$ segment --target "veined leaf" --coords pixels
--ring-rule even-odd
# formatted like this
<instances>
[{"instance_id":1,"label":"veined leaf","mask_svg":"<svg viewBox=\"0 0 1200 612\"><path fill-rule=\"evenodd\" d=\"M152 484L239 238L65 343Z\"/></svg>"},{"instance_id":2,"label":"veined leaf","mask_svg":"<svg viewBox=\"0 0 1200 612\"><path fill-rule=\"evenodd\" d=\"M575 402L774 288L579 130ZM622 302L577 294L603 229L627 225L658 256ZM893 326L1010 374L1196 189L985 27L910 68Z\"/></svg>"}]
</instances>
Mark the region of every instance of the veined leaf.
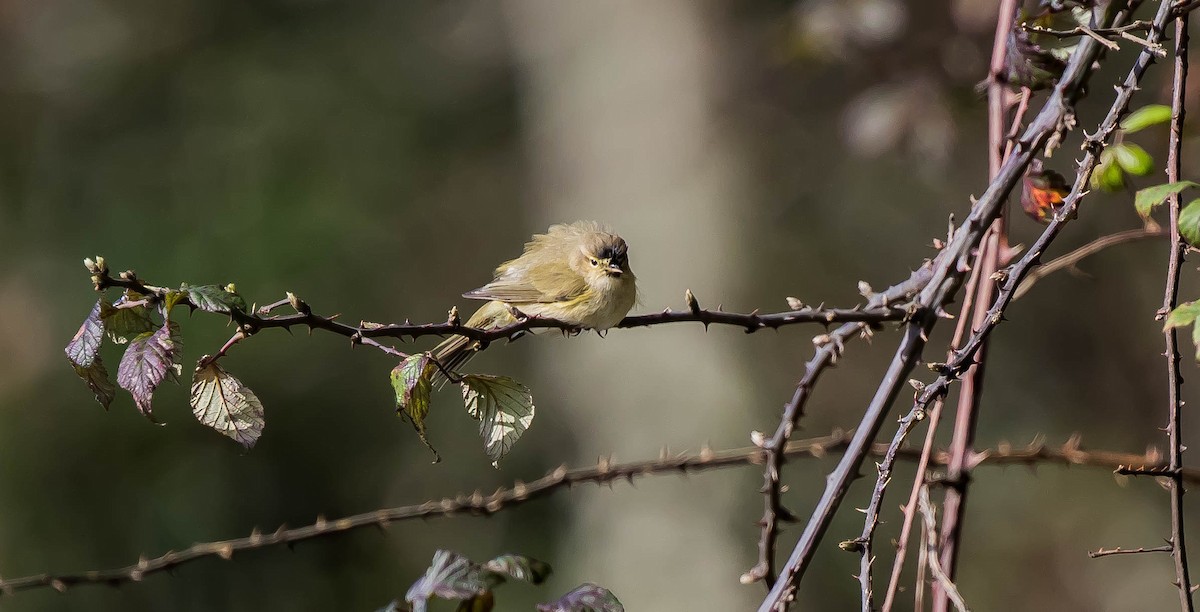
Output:
<instances>
[{"instance_id":1,"label":"veined leaf","mask_svg":"<svg viewBox=\"0 0 1200 612\"><path fill-rule=\"evenodd\" d=\"M1164 324L1164 330L1175 327L1181 327L1193 324L1200 315L1200 300L1180 304L1168 315Z\"/></svg>"},{"instance_id":2,"label":"veined leaf","mask_svg":"<svg viewBox=\"0 0 1200 612\"><path fill-rule=\"evenodd\" d=\"M425 612L429 598L434 597L451 600L464 600L480 595L489 590L489 586L483 576L481 568L462 555L446 550L437 550L425 574L410 587L405 596L405 600L413 606L414 612Z\"/></svg>"},{"instance_id":3,"label":"veined leaf","mask_svg":"<svg viewBox=\"0 0 1200 612\"><path fill-rule=\"evenodd\" d=\"M483 570L501 577L509 577L534 584L541 584L552 572L551 566L545 562L522 555L507 554L496 557L484 564Z\"/></svg>"},{"instance_id":4,"label":"veined leaf","mask_svg":"<svg viewBox=\"0 0 1200 612\"><path fill-rule=\"evenodd\" d=\"M1142 217L1148 217L1154 208L1160 204L1173 194L1177 194L1189 188L1200 186L1200 184L1190 181L1181 181L1177 182L1161 184L1142 189L1137 192L1135 198L1135 208Z\"/></svg>"},{"instance_id":5,"label":"veined leaf","mask_svg":"<svg viewBox=\"0 0 1200 612\"><path fill-rule=\"evenodd\" d=\"M1111 146L1115 160L1124 171L1134 176L1143 176L1149 173L1153 168L1153 158L1141 147L1134 143L1127 142Z\"/></svg>"},{"instance_id":6,"label":"veined leaf","mask_svg":"<svg viewBox=\"0 0 1200 612\"><path fill-rule=\"evenodd\" d=\"M1190 202L1184 207L1180 211L1178 219L1178 228L1181 235L1191 246L1200 245L1200 198Z\"/></svg>"},{"instance_id":7,"label":"veined leaf","mask_svg":"<svg viewBox=\"0 0 1200 612\"><path fill-rule=\"evenodd\" d=\"M255 394L215 362L205 364L202 358L200 364L195 371L191 388L190 404L197 419L203 424L233 439L247 449L252 448L262 432L265 423L263 406Z\"/></svg>"},{"instance_id":8,"label":"veined leaf","mask_svg":"<svg viewBox=\"0 0 1200 612\"><path fill-rule=\"evenodd\" d=\"M624 612L623 606L613 593L604 587L591 583L584 583L562 596L558 600L537 605L538 612Z\"/></svg>"},{"instance_id":9,"label":"veined leaf","mask_svg":"<svg viewBox=\"0 0 1200 612\"><path fill-rule=\"evenodd\" d=\"M244 313L248 309L245 300L235 291L231 291L232 285L225 286L213 285L190 286L185 284L181 286L181 291L185 292L191 304L195 307L205 311L221 313L229 313L231 309L236 309Z\"/></svg>"},{"instance_id":10,"label":"veined leaf","mask_svg":"<svg viewBox=\"0 0 1200 612\"><path fill-rule=\"evenodd\" d=\"M483 438L486 452L495 465L508 452L531 424L535 410L529 389L520 383L508 377L485 375L467 375L462 378L462 389L464 401L469 414L480 421L480 433Z\"/></svg>"},{"instance_id":11,"label":"veined leaf","mask_svg":"<svg viewBox=\"0 0 1200 612\"><path fill-rule=\"evenodd\" d=\"M78 367L87 368L96 360L104 337L104 324L101 313L107 304L106 300L102 297L97 302L81 326L65 349L66 354L71 362Z\"/></svg>"},{"instance_id":12,"label":"veined leaf","mask_svg":"<svg viewBox=\"0 0 1200 612\"><path fill-rule=\"evenodd\" d=\"M115 344L126 344L130 338L146 332L154 331L158 326L151 318L149 309L144 306L120 307L132 301L126 294L109 306L102 309L101 316L108 336Z\"/></svg>"},{"instance_id":13,"label":"veined leaf","mask_svg":"<svg viewBox=\"0 0 1200 612\"><path fill-rule=\"evenodd\" d=\"M1170 121L1173 112L1169 106L1158 104L1150 104L1142 107L1131 113L1121 121L1120 126L1126 133L1133 133L1148 127Z\"/></svg>"},{"instance_id":14,"label":"veined leaf","mask_svg":"<svg viewBox=\"0 0 1200 612\"><path fill-rule=\"evenodd\" d=\"M139 410L152 420L152 394L170 372L177 376L181 370L180 360L182 351L176 324L167 322L156 331L144 333L131 340L118 368L117 381L119 386L131 393Z\"/></svg>"},{"instance_id":15,"label":"veined leaf","mask_svg":"<svg viewBox=\"0 0 1200 612\"><path fill-rule=\"evenodd\" d=\"M73 368L79 377L85 381L99 403L107 410L115 397L116 389L108 378L108 373L100 357L96 356L90 365L85 367L72 363Z\"/></svg>"},{"instance_id":16,"label":"veined leaf","mask_svg":"<svg viewBox=\"0 0 1200 612\"><path fill-rule=\"evenodd\" d=\"M434 454L436 463L441 457L428 441L425 420L430 408L432 387L431 378L436 367L427 354L416 354L408 357L391 371L391 381L395 394L398 413L410 420L422 441Z\"/></svg>"}]
</instances>

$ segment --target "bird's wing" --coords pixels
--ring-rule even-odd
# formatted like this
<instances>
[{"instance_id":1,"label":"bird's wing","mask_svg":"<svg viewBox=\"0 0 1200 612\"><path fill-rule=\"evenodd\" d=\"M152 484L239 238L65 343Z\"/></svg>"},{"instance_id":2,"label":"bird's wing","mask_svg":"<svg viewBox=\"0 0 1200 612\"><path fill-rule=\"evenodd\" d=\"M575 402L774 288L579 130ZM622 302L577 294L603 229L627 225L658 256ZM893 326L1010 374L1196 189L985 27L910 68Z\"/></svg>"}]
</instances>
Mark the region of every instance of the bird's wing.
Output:
<instances>
[{"instance_id":1,"label":"bird's wing","mask_svg":"<svg viewBox=\"0 0 1200 612\"><path fill-rule=\"evenodd\" d=\"M491 283L462 295L466 298L485 300L496 300L511 304L530 303L549 303L572 300L582 295L588 288L585 279L565 265L559 264L541 264L535 266L533 270L511 266L504 269Z\"/></svg>"}]
</instances>

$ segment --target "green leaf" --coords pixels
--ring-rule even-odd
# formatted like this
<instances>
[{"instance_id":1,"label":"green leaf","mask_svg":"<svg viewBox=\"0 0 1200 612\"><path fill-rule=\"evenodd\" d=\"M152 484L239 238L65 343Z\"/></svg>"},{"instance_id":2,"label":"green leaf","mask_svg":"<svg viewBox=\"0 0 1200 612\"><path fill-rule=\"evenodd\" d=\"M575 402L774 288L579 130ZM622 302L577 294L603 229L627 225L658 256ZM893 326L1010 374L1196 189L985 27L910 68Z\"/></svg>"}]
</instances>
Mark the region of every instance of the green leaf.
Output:
<instances>
[{"instance_id":1,"label":"green leaf","mask_svg":"<svg viewBox=\"0 0 1200 612\"><path fill-rule=\"evenodd\" d=\"M1196 353L1195 358L1197 362L1200 362L1200 325L1193 325L1193 342L1196 347Z\"/></svg>"},{"instance_id":2,"label":"green leaf","mask_svg":"<svg viewBox=\"0 0 1200 612\"><path fill-rule=\"evenodd\" d=\"M68 358L75 366L87 368L96 360L104 337L104 323L101 317L101 313L108 304L102 296L96 303L72 339L66 347L65 351Z\"/></svg>"},{"instance_id":3,"label":"green leaf","mask_svg":"<svg viewBox=\"0 0 1200 612\"><path fill-rule=\"evenodd\" d=\"M558 600L537 605L537 612L624 612L623 606L611 591L593 583L584 583L562 596Z\"/></svg>"},{"instance_id":4,"label":"green leaf","mask_svg":"<svg viewBox=\"0 0 1200 612\"><path fill-rule=\"evenodd\" d=\"M1195 199L1182 208L1179 214L1178 221L1178 228L1181 235L1191 246L1200 245L1200 199Z\"/></svg>"},{"instance_id":5,"label":"green leaf","mask_svg":"<svg viewBox=\"0 0 1200 612\"><path fill-rule=\"evenodd\" d=\"M179 338L176 324L168 322L154 332L143 333L131 340L119 365L117 376L118 385L131 393L139 410L152 421L152 394L170 372L177 376L181 370L181 358L182 348Z\"/></svg>"},{"instance_id":6,"label":"green leaf","mask_svg":"<svg viewBox=\"0 0 1200 612\"><path fill-rule=\"evenodd\" d=\"M1149 173L1153 168L1153 159L1142 147L1133 143L1122 143L1111 148L1116 161L1125 172L1135 176L1143 176Z\"/></svg>"},{"instance_id":7,"label":"green leaf","mask_svg":"<svg viewBox=\"0 0 1200 612\"><path fill-rule=\"evenodd\" d=\"M1124 187L1124 175L1110 148L1101 152L1100 159L1089 178L1090 188L1111 192L1118 191Z\"/></svg>"},{"instance_id":8,"label":"green leaf","mask_svg":"<svg viewBox=\"0 0 1200 612\"><path fill-rule=\"evenodd\" d=\"M462 600L481 595L490 589L485 579L481 568L462 555L446 550L437 550L425 574L408 589L404 599L413 606L414 612L424 612L427 608L427 601L432 597L451 600Z\"/></svg>"},{"instance_id":9,"label":"green leaf","mask_svg":"<svg viewBox=\"0 0 1200 612\"><path fill-rule=\"evenodd\" d=\"M1164 330L1176 327L1181 327L1193 324L1200 315L1200 300L1180 304L1168 315L1164 324Z\"/></svg>"},{"instance_id":10,"label":"green leaf","mask_svg":"<svg viewBox=\"0 0 1200 612\"><path fill-rule=\"evenodd\" d=\"M1173 194L1177 194L1189 188L1200 186L1200 184L1190 181L1181 181L1177 182L1161 184L1145 188L1138 191L1135 198L1135 208L1141 217L1148 217L1154 208L1160 204Z\"/></svg>"},{"instance_id":11,"label":"green leaf","mask_svg":"<svg viewBox=\"0 0 1200 612\"><path fill-rule=\"evenodd\" d=\"M468 375L463 377L461 383L464 401L469 414L480 421L480 433L483 438L486 452L495 465L513 446L530 425L534 417L533 399L528 388L511 378L487 375Z\"/></svg>"},{"instance_id":12,"label":"green leaf","mask_svg":"<svg viewBox=\"0 0 1200 612\"><path fill-rule=\"evenodd\" d=\"M1142 107L1131 113L1121 121L1120 128L1127 133L1133 133L1154 125L1169 122L1172 116L1172 111L1169 106L1158 104L1150 104Z\"/></svg>"},{"instance_id":13,"label":"green leaf","mask_svg":"<svg viewBox=\"0 0 1200 612\"><path fill-rule=\"evenodd\" d=\"M85 367L72 363L73 368L79 377L85 381L99 403L107 410L115 397L116 390L108 377L108 373L100 357L96 356L90 365Z\"/></svg>"},{"instance_id":14,"label":"green leaf","mask_svg":"<svg viewBox=\"0 0 1200 612\"><path fill-rule=\"evenodd\" d=\"M110 306L102 309L101 316L104 322L105 330L110 340L117 344L126 344L129 339L143 333L156 330L158 326L151 317L149 308L141 305L135 306L125 306L133 301L127 296L123 296Z\"/></svg>"},{"instance_id":15,"label":"green leaf","mask_svg":"<svg viewBox=\"0 0 1200 612\"><path fill-rule=\"evenodd\" d=\"M191 286L183 284L180 291L185 292L191 304L196 308L210 312L224 313L228 314L233 308L245 313L248 309L245 300L235 291L231 291L232 285L224 287L216 285Z\"/></svg>"},{"instance_id":16,"label":"green leaf","mask_svg":"<svg viewBox=\"0 0 1200 612\"><path fill-rule=\"evenodd\" d=\"M187 297L187 293L183 291L168 290L163 298L162 314L165 318L169 318L170 313L173 308L180 303L183 299Z\"/></svg>"},{"instance_id":17,"label":"green leaf","mask_svg":"<svg viewBox=\"0 0 1200 612\"><path fill-rule=\"evenodd\" d=\"M391 381L395 394L398 413L410 420L422 441L435 456L435 462L440 461L440 457L428 440L425 419L429 412L432 387L431 378L436 368L427 354L416 354L408 357L391 371Z\"/></svg>"},{"instance_id":18,"label":"green leaf","mask_svg":"<svg viewBox=\"0 0 1200 612\"><path fill-rule=\"evenodd\" d=\"M191 388L190 403L197 418L201 423L233 439L247 449L251 449L261 435L265 423L263 406L255 394L215 362L207 363L202 358L195 371Z\"/></svg>"},{"instance_id":19,"label":"green leaf","mask_svg":"<svg viewBox=\"0 0 1200 612\"><path fill-rule=\"evenodd\" d=\"M496 557L484 564L483 570L502 577L509 577L534 584L541 584L552 572L551 566L545 562L522 555L507 554Z\"/></svg>"}]
</instances>

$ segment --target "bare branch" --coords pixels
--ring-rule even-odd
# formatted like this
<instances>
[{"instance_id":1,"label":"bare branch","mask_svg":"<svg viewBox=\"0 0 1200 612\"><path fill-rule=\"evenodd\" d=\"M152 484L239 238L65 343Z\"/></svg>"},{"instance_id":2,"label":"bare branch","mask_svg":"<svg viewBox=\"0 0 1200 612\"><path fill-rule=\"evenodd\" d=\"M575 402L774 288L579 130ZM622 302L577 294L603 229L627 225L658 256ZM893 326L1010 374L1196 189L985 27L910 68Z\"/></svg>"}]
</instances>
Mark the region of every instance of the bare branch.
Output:
<instances>
[{"instance_id":1,"label":"bare branch","mask_svg":"<svg viewBox=\"0 0 1200 612\"><path fill-rule=\"evenodd\" d=\"M1184 534L1183 485L1180 472L1182 465L1181 418L1182 401L1181 396L1180 356L1176 330L1172 327L1164 330L1168 393L1168 425L1170 478L1169 483L1172 534L1170 540L1181 609L1186 612L1194 610ZM1168 182L1180 181L1182 136L1188 68L1188 14L1184 13L1175 18L1175 35L1176 39L1172 96L1172 112L1167 167ZM1187 247L1180 236L1179 223L1181 199L1177 192L1168 197L1170 246L1162 309L1159 316L1164 316L1176 307L1181 265Z\"/></svg>"},{"instance_id":2,"label":"bare branch","mask_svg":"<svg viewBox=\"0 0 1200 612\"><path fill-rule=\"evenodd\" d=\"M1173 552L1173 547L1170 545L1148 548L1140 547L1136 549L1123 549L1119 547L1112 549L1099 549L1095 551L1089 551L1088 556L1093 559L1108 556L1128 554L1157 553L1155 552Z\"/></svg>"},{"instance_id":3,"label":"bare branch","mask_svg":"<svg viewBox=\"0 0 1200 612\"><path fill-rule=\"evenodd\" d=\"M768 461L768 452L758 446L724 451L703 450L694 454L670 454L665 449L658 459L616 464L604 459L595 466L568 470L564 465L542 478L529 483L517 482L490 495L479 492L429 501L422 504L381 509L331 520L320 517L311 525L290 529L283 527L268 535L255 531L243 538L195 544L181 551L172 551L152 559L144 558L126 567L69 574L42 574L0 580L0 592L6 593L48 587L62 591L74 586L93 584L115 585L140 581L150 574L168 571L201 558L216 557L228 560L238 553L340 534L366 527L386 527L393 522L465 515L488 516L577 485L591 483L602 485L643 477L699 472L726 467L760 465ZM1154 454L1142 455L1101 450L1081 450L1077 437L1060 447L1050 448L1039 442L1020 448L1004 445L978 454L974 460L982 464L995 466L1048 464L1065 466L1082 465L1111 470L1118 466L1138 463L1152 465L1159 458ZM787 445L782 454L790 458L818 458L846 450L851 444L852 434L844 432L834 432L827 436L795 441ZM1186 469L1180 474L1185 482L1200 483L1200 470ZM921 454L913 449L898 449L895 456L908 460L916 460ZM942 451L931 458L932 464L945 465L948 455ZM885 445L875 444L870 451L878 457L890 451Z\"/></svg>"}]
</instances>

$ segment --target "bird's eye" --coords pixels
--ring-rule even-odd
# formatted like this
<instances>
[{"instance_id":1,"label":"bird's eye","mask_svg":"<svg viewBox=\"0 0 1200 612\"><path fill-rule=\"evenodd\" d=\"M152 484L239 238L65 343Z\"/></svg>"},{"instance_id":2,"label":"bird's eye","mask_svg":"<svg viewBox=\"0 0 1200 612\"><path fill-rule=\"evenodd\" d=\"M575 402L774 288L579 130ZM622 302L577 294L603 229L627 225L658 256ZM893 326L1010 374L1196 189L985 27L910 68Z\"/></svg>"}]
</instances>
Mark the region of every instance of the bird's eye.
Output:
<instances>
[{"instance_id":1,"label":"bird's eye","mask_svg":"<svg viewBox=\"0 0 1200 612\"><path fill-rule=\"evenodd\" d=\"M598 260L593 258L594 259L590 259L590 261L591 265L596 266L598 266L599 263Z\"/></svg>"}]
</instances>

